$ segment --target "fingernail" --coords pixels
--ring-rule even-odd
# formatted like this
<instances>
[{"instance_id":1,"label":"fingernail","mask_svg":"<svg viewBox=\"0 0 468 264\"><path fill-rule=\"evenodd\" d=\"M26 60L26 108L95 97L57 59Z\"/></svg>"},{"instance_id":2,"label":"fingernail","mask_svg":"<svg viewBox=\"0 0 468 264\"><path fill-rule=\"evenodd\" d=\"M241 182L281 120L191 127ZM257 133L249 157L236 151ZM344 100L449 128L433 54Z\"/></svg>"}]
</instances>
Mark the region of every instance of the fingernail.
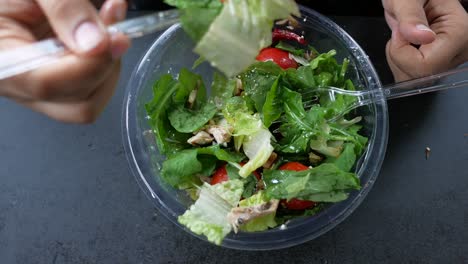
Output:
<instances>
[{"instance_id":1,"label":"fingernail","mask_svg":"<svg viewBox=\"0 0 468 264\"><path fill-rule=\"evenodd\" d=\"M93 49L97 46L103 41L104 37L100 29L99 29L97 25L91 22L85 22L78 26L78 27L75 32L75 40L77 44L79 49L84 52L89 51Z\"/></svg>"},{"instance_id":2,"label":"fingernail","mask_svg":"<svg viewBox=\"0 0 468 264\"><path fill-rule=\"evenodd\" d=\"M432 30L427 26L423 24L419 24L417 25L416 26L416 27L418 30L427 31L431 32L435 34L433 30Z\"/></svg>"},{"instance_id":3,"label":"fingernail","mask_svg":"<svg viewBox=\"0 0 468 264\"><path fill-rule=\"evenodd\" d=\"M114 16L117 21L121 21L125 19L126 15L126 6L124 2L120 3L122 4L117 4L117 5L114 11Z\"/></svg>"}]
</instances>

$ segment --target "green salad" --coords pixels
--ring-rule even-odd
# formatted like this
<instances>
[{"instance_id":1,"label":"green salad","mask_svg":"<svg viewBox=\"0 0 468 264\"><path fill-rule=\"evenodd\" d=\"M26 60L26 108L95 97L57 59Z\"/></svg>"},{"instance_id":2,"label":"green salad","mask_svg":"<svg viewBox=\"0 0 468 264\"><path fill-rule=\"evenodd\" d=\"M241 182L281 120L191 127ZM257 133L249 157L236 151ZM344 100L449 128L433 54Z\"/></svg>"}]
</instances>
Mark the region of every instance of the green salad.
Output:
<instances>
[{"instance_id":1,"label":"green salad","mask_svg":"<svg viewBox=\"0 0 468 264\"><path fill-rule=\"evenodd\" d=\"M343 111L354 99L338 95L332 100L314 89L331 86L354 90L354 85L347 77L348 60L337 62L334 49L320 54L292 26L289 21L278 21L300 13L294 1L255 0L201 1L165 0L181 10L184 29L197 41L196 52L221 71L214 73L212 84L205 84L200 76L187 69L182 69L176 77L169 74L161 76L153 86L154 98L145 105L159 151L168 158L162 164L161 176L164 181L175 188L185 190L195 203L177 220L196 234L203 235L212 243L219 244L231 232L257 232L275 228L294 218L309 217L318 213L328 204L346 200L350 191L360 189L360 182L353 170L357 160L366 148L367 138L360 134L360 117L349 113L339 120L330 122L330 118ZM234 51L238 56L224 56L222 50Z\"/></svg>"}]
</instances>

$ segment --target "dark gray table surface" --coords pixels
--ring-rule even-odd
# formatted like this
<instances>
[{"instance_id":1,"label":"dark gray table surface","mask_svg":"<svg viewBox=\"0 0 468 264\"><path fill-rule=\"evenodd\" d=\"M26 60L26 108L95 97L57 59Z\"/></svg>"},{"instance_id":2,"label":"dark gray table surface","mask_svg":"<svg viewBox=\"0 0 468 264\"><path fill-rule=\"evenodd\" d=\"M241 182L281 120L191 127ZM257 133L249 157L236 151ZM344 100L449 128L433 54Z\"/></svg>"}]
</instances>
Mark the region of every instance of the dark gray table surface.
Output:
<instances>
[{"instance_id":1,"label":"dark gray table surface","mask_svg":"<svg viewBox=\"0 0 468 264\"><path fill-rule=\"evenodd\" d=\"M136 41L124 59L121 81L115 96L100 119L94 125L82 126L60 124L4 99L0 99L0 161L0 263L224 263L468 263L468 103L468 89L458 89L389 102L390 132L387 155L380 174L373 189L358 209L336 228L315 240L289 249L266 252L244 252L219 248L192 237L178 228L157 212L139 189L127 166L121 138L121 109L126 82L140 57L155 38L151 36ZM385 82L390 82L391 78L384 57L384 46L389 33L382 18L334 17L336 21L346 29L367 51ZM432 149L429 159L425 159L424 150L427 146Z\"/></svg>"}]
</instances>

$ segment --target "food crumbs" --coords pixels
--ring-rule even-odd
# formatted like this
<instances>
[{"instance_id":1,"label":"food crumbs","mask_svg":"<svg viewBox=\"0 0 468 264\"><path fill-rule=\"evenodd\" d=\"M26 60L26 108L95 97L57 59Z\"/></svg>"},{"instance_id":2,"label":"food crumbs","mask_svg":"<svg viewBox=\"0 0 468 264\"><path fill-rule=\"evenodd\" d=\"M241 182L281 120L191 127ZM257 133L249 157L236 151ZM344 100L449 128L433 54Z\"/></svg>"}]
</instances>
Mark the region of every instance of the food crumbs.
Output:
<instances>
[{"instance_id":1,"label":"food crumbs","mask_svg":"<svg viewBox=\"0 0 468 264\"><path fill-rule=\"evenodd\" d=\"M425 157L427 161L430 155L431 149L428 147L426 147L425 150Z\"/></svg>"}]
</instances>

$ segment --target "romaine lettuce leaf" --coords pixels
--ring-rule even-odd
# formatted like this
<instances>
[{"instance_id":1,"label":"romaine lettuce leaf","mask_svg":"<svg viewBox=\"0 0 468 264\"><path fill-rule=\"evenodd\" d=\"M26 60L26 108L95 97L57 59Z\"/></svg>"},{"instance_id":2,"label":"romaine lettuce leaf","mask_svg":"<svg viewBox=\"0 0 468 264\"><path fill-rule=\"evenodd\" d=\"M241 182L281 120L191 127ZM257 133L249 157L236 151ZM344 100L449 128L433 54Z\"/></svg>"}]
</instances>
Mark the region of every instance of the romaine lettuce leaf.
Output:
<instances>
[{"instance_id":1,"label":"romaine lettuce leaf","mask_svg":"<svg viewBox=\"0 0 468 264\"><path fill-rule=\"evenodd\" d=\"M239 180L232 180L217 184L212 186L206 183L201 188L199 198L183 215L179 216L178 221L196 234L206 236L209 241L218 245L220 245L225 236L231 232L232 228L227 220L227 216L233 207L236 207L243 191L243 183Z\"/></svg>"},{"instance_id":2,"label":"romaine lettuce leaf","mask_svg":"<svg viewBox=\"0 0 468 264\"><path fill-rule=\"evenodd\" d=\"M234 139L238 148L242 145L244 152L249 159L249 160L239 171L239 175L245 178L267 161L274 149L271 144L272 134L264 127L259 115L253 115L249 110L245 101L242 97L237 96L229 99L223 111L224 116L227 121L234 129ZM241 143L237 138L239 137L241 138Z\"/></svg>"},{"instance_id":3,"label":"romaine lettuce leaf","mask_svg":"<svg viewBox=\"0 0 468 264\"><path fill-rule=\"evenodd\" d=\"M256 177L252 174L245 178L242 178L239 174L239 170L241 167L239 164L230 162L226 165L226 169L228 176L230 180L237 179L241 179L244 183L244 190L242 196L243 198L247 198L251 197L254 193L256 189L257 183L258 181Z\"/></svg>"},{"instance_id":4,"label":"romaine lettuce leaf","mask_svg":"<svg viewBox=\"0 0 468 264\"><path fill-rule=\"evenodd\" d=\"M214 19L218 16L222 9L223 5L220 0L164 0L164 2L172 6L177 7L180 11L180 18L182 26L189 36L196 41L199 41L207 31Z\"/></svg>"},{"instance_id":5,"label":"romaine lettuce leaf","mask_svg":"<svg viewBox=\"0 0 468 264\"><path fill-rule=\"evenodd\" d=\"M231 98L227 100L226 104L222 112L224 116L227 121L234 129L234 136L249 135L253 134L262 129L263 125L261 120L258 115L253 115L251 111L248 108L246 102L242 97L237 96Z\"/></svg>"},{"instance_id":6,"label":"romaine lettuce leaf","mask_svg":"<svg viewBox=\"0 0 468 264\"><path fill-rule=\"evenodd\" d=\"M271 142L272 135L268 129L262 128L257 132L251 135L246 136L244 140L243 147L244 152L249 159L249 160L239 171L239 175L244 178L251 174L251 173L265 164L271 155L274 149Z\"/></svg>"},{"instance_id":7,"label":"romaine lettuce leaf","mask_svg":"<svg viewBox=\"0 0 468 264\"><path fill-rule=\"evenodd\" d=\"M324 163L317 167L302 171L272 170L265 170L263 176L266 186L266 193L270 198L281 199L289 199L296 198L306 200L311 200L317 202L337 202L347 198L347 192L353 189L360 189L359 180L354 173L345 172L339 169L336 165Z\"/></svg>"},{"instance_id":8,"label":"romaine lettuce leaf","mask_svg":"<svg viewBox=\"0 0 468 264\"><path fill-rule=\"evenodd\" d=\"M279 19L286 18L291 14L300 15L298 7L293 0L231 0L224 2L223 8L219 15L215 18L208 30L195 47L195 51L212 63L216 67L228 76L233 76L239 73L255 61L255 58L261 49L270 45L272 37L271 29L273 25L274 20Z\"/></svg>"},{"instance_id":9,"label":"romaine lettuce leaf","mask_svg":"<svg viewBox=\"0 0 468 264\"><path fill-rule=\"evenodd\" d=\"M211 8L221 8L223 3L219 0L168 0L164 0L165 3L169 5L174 6L180 9L190 8L190 7Z\"/></svg>"}]
</instances>

